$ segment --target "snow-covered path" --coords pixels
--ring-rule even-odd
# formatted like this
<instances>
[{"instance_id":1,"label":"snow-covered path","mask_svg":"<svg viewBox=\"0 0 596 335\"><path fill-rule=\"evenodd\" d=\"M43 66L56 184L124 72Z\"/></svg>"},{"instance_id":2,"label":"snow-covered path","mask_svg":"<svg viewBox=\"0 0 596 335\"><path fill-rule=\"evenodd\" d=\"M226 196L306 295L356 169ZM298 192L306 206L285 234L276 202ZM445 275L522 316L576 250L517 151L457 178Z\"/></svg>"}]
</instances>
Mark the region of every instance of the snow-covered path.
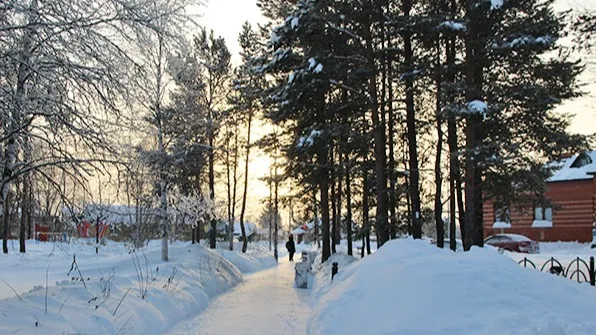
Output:
<instances>
[{"instance_id":1,"label":"snow-covered path","mask_svg":"<svg viewBox=\"0 0 596 335\"><path fill-rule=\"evenodd\" d=\"M244 281L231 291L215 299L205 310L195 317L181 322L163 334L172 335L231 335L235 334L252 335L306 334L306 321L310 313L310 290L298 289L293 287L294 271L294 264L283 259L277 267L246 276Z\"/></svg>"}]
</instances>

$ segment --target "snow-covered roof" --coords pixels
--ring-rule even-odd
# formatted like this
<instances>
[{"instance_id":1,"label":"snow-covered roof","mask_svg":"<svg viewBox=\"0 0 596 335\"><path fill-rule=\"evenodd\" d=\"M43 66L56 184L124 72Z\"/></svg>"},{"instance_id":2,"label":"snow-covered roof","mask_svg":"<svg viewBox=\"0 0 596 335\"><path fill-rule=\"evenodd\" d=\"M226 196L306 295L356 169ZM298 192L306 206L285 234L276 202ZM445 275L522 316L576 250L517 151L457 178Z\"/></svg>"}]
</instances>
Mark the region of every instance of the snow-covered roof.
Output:
<instances>
[{"instance_id":1,"label":"snow-covered roof","mask_svg":"<svg viewBox=\"0 0 596 335\"><path fill-rule=\"evenodd\" d=\"M560 169L556 170L548 180L550 182L578 180L588 180L594 178L592 174L596 173L596 151L588 151L582 154L577 154L556 164L560 166Z\"/></svg>"},{"instance_id":2,"label":"snow-covered roof","mask_svg":"<svg viewBox=\"0 0 596 335\"><path fill-rule=\"evenodd\" d=\"M294 235L301 235L311 230L315 227L315 220L317 226L320 225L320 219L317 218L317 219L311 221L305 224L303 224L297 228L290 232Z\"/></svg>"},{"instance_id":3,"label":"snow-covered roof","mask_svg":"<svg viewBox=\"0 0 596 335\"><path fill-rule=\"evenodd\" d=\"M301 235L305 233L306 233L306 231L300 227L297 228L291 231L291 234L294 235Z\"/></svg>"},{"instance_id":4,"label":"snow-covered roof","mask_svg":"<svg viewBox=\"0 0 596 335\"><path fill-rule=\"evenodd\" d=\"M134 224L137 213L137 208L133 206L118 205L112 204L86 204L83 211L85 219L90 220L95 220L99 218L102 222L109 224ZM141 217L150 216L155 216L158 214L156 210L147 208L141 207L138 212Z\"/></svg>"},{"instance_id":5,"label":"snow-covered roof","mask_svg":"<svg viewBox=\"0 0 596 335\"><path fill-rule=\"evenodd\" d=\"M257 233L257 227L255 224L248 222L244 222L245 230L247 236L252 236L256 231ZM236 236L240 236L241 234L241 227L239 222L235 222L234 225L234 235Z\"/></svg>"}]
</instances>

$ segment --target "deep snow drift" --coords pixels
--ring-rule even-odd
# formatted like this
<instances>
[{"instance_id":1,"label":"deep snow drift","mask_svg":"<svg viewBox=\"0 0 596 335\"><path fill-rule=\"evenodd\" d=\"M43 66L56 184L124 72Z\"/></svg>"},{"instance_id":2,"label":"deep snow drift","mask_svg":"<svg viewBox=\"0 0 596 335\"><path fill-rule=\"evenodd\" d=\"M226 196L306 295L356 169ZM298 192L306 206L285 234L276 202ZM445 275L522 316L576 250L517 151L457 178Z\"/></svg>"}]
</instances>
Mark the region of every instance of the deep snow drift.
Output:
<instances>
[{"instance_id":1,"label":"deep snow drift","mask_svg":"<svg viewBox=\"0 0 596 335\"><path fill-rule=\"evenodd\" d=\"M254 252L248 255L237 256L234 252L212 251L202 246L179 242L169 246L170 261L166 263L160 261L160 241L152 241L148 247L133 252L122 243L110 243L106 246L102 246L96 256L95 245L50 243L28 243L28 254L11 253L0 257L0 277L16 290L20 298L4 283L0 283L2 298L12 297L0 302L0 334L20 333L27 334L161 334L164 330L178 321L198 313L205 308L210 300L242 281L242 272L232 263L237 262L244 272L253 272L276 264L270 254ZM74 254L81 273L76 268L67 276L72 264ZM48 274L46 295L46 268ZM45 308L47 295L47 314Z\"/></svg>"},{"instance_id":2,"label":"deep snow drift","mask_svg":"<svg viewBox=\"0 0 596 335\"><path fill-rule=\"evenodd\" d=\"M467 253L456 253L431 246L425 241L395 240L388 243L372 255L343 268L331 283L321 283L314 293L313 314L308 324L308 334L379 334L428 335L493 334L587 335L596 333L596 321L592 315L596 307L596 289L586 284L579 284L568 279L522 267L506 256L498 254L494 249L475 249Z\"/></svg>"}]
</instances>

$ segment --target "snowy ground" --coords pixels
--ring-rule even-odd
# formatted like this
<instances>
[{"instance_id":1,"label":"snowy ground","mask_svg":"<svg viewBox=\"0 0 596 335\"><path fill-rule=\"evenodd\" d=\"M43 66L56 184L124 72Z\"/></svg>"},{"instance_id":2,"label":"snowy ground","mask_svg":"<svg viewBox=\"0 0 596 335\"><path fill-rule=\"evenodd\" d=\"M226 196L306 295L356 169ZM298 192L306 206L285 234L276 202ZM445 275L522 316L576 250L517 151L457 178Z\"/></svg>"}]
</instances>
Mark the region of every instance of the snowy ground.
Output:
<instances>
[{"instance_id":1,"label":"snowy ground","mask_svg":"<svg viewBox=\"0 0 596 335\"><path fill-rule=\"evenodd\" d=\"M269 252L252 252L247 255L237 256L230 252L209 250L201 246L184 243L170 245L170 261L166 263L160 261L160 241L152 241L148 247L133 252L122 243L113 243L100 247L99 254L95 255L95 246L82 243L67 244L57 243L39 243L28 241L28 253L22 255L15 251L0 257L0 278L6 283L1 283L0 295L4 300L0 301L0 334L160 334L176 322L198 313L205 308L210 300L241 282L242 271L251 272L276 265ZM74 254L79 268L74 270L67 276L73 261Z\"/></svg>"},{"instance_id":2,"label":"snowy ground","mask_svg":"<svg viewBox=\"0 0 596 335\"><path fill-rule=\"evenodd\" d=\"M320 254L313 264L314 279L309 283L315 290L294 288L294 263L289 263L283 241L279 246L280 265L276 263L266 245L251 244L248 254L210 249L188 243L176 243L170 246L170 262L160 262L160 241L152 241L148 247L134 252L122 243L111 243L100 247L99 254L95 255L95 246L80 242L72 244L28 242L28 251L24 256L14 251L0 257L0 334L163 334L175 335L194 334L376 334L431 335L487 334L586 335L596 333L596 323L591 315L596 306L596 288L567 279L521 267L515 262L527 256L539 266L553 256L564 263L578 256L586 260L596 252L589 244L567 243L541 243L541 255L531 255L511 253L499 254L495 248L475 249L466 254L437 249L426 241L394 240L364 259L345 255L346 245L337 246L338 252L324 264L320 264ZM339 262L339 274L331 281L331 262ZM313 249L312 245L299 244L295 260L300 261L300 251ZM78 267L68 275L75 254Z\"/></svg>"},{"instance_id":3,"label":"snowy ground","mask_svg":"<svg viewBox=\"0 0 596 335\"><path fill-rule=\"evenodd\" d=\"M596 257L596 249L591 249L591 243L561 242L540 242L540 254L529 254L505 252L506 255L517 262L523 262L525 257L536 266L538 270L549 271L552 265L558 265L557 260L564 269L571 269L567 272L569 278L578 281L589 281L589 261L590 257ZM527 261L526 266L532 268L531 264ZM575 261L579 257L581 261ZM575 271L580 270L583 274ZM552 257L555 261L551 262Z\"/></svg>"},{"instance_id":4,"label":"snowy ground","mask_svg":"<svg viewBox=\"0 0 596 335\"><path fill-rule=\"evenodd\" d=\"M319 281L313 295L314 310L307 327L307 334L372 334L435 335L486 334L587 335L596 333L596 322L593 317L593 312L596 308L596 289L586 284L579 284L568 279L524 268L505 255L500 255L494 248L474 249L468 253L454 253L449 250L441 250L423 241L393 240L370 256L342 267L332 283L328 281ZM563 254L575 255L578 250L552 248Z\"/></svg>"}]
</instances>

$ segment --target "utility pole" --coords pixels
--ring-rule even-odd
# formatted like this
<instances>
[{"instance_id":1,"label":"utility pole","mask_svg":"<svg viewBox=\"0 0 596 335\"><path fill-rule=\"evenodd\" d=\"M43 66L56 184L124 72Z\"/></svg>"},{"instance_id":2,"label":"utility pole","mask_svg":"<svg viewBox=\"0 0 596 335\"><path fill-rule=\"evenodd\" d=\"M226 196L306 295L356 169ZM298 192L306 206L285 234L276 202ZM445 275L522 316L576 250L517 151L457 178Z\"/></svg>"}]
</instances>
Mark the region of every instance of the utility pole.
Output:
<instances>
[{"instance_id":1,"label":"utility pole","mask_svg":"<svg viewBox=\"0 0 596 335\"><path fill-rule=\"evenodd\" d=\"M279 184L278 178L277 155L277 147L274 160L274 192L275 202L274 207L275 205L274 220L274 257L277 262L278 260L278 205L278 182Z\"/></svg>"},{"instance_id":2,"label":"utility pole","mask_svg":"<svg viewBox=\"0 0 596 335\"><path fill-rule=\"evenodd\" d=\"M289 214L288 221L288 227L289 233L291 233L292 227L292 219L293 213L292 202L292 198L290 198L289 201L289 206L288 210Z\"/></svg>"},{"instance_id":3,"label":"utility pole","mask_svg":"<svg viewBox=\"0 0 596 335\"><path fill-rule=\"evenodd\" d=\"M269 190L268 214L269 226L269 249L271 252L272 248L272 230L273 226L272 197L273 199L272 192L273 192L272 185L272 168L270 165L270 173L268 182Z\"/></svg>"}]
</instances>

